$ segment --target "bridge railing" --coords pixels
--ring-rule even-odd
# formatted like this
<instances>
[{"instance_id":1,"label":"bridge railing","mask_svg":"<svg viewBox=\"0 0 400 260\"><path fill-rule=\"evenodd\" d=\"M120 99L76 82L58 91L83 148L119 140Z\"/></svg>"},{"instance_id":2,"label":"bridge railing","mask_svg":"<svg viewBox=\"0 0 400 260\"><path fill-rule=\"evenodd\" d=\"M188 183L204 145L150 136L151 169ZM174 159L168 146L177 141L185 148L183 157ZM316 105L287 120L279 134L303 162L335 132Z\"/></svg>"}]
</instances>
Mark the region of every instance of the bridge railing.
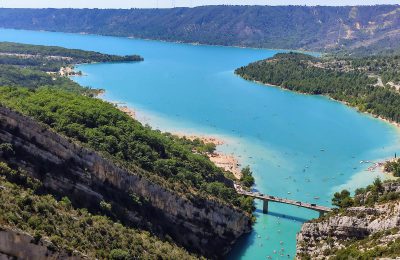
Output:
<instances>
[{"instance_id":1,"label":"bridge railing","mask_svg":"<svg viewBox=\"0 0 400 260\"><path fill-rule=\"evenodd\" d=\"M300 207L306 208L317 211L323 214L323 213L332 211L332 209L328 207L318 205L313 203L309 203L283 198L278 197L269 195L266 195L259 193L250 192L243 189L240 185L236 184L235 183L235 188L238 193L243 195L248 196L259 199L264 201L264 204L263 211L268 211L268 201L292 205Z\"/></svg>"}]
</instances>

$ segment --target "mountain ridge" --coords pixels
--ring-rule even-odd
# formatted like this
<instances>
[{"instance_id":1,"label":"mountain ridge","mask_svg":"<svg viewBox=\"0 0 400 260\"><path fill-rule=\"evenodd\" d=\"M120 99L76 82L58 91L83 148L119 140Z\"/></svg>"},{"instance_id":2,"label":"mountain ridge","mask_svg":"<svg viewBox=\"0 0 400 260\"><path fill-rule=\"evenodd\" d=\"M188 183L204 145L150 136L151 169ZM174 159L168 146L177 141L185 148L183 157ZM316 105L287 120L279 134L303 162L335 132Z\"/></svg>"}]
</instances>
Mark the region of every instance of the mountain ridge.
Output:
<instances>
[{"instance_id":1,"label":"mountain ridge","mask_svg":"<svg viewBox=\"0 0 400 260\"><path fill-rule=\"evenodd\" d=\"M217 45L264 48L297 49L320 51L332 51L349 50L363 52L400 48L400 5L377 5L375 6L344 6L338 7L314 6L206 6L191 8L153 9L10 9L4 8L0 10L0 27L6 28L83 33L172 41Z\"/></svg>"}]
</instances>

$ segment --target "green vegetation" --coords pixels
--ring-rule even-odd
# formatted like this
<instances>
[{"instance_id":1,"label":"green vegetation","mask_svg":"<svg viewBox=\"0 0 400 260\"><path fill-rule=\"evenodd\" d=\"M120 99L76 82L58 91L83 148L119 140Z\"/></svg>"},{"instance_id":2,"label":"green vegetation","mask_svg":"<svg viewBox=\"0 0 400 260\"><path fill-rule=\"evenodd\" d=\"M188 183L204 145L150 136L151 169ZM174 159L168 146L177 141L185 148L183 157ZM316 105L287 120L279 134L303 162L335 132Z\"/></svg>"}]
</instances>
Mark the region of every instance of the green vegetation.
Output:
<instances>
[{"instance_id":1,"label":"green vegetation","mask_svg":"<svg viewBox=\"0 0 400 260\"><path fill-rule=\"evenodd\" d=\"M391 173L396 177L400 177L400 159L396 159L398 160L391 161L387 161L384 166L384 170L387 172Z\"/></svg>"},{"instance_id":2,"label":"green vegetation","mask_svg":"<svg viewBox=\"0 0 400 260\"><path fill-rule=\"evenodd\" d=\"M216 149L216 145L213 143L206 143L201 140L202 139L196 138L192 140L188 139L185 137L184 137L180 139L183 142L188 146L189 146L192 151L197 153L204 154L210 154L214 153Z\"/></svg>"},{"instance_id":3,"label":"green vegetation","mask_svg":"<svg viewBox=\"0 0 400 260\"><path fill-rule=\"evenodd\" d=\"M327 233L326 237L319 239L319 235L315 234L317 239L316 243L325 248L323 252L327 259L367 259L394 258L400 256L400 250L399 227L389 228L383 228L386 226L381 226L377 229L377 225L371 225L371 229L364 227L375 220L379 223L385 223L385 221L392 221L398 213L396 209L400 199L399 187L400 181L394 180L382 182L378 177L372 184L365 188L356 189L354 197L351 197L349 191L345 190L335 193L332 202L340 208L318 219L312 220L313 223L323 222L324 224L339 223L340 228L335 229L332 233ZM348 231L340 231L342 227L348 228L344 223L352 223L351 219L357 219L362 222L354 222L355 229ZM301 259L314 259L306 253L302 253L297 256ZM349 207L361 207L363 208L351 209L346 209ZM374 232L370 230L379 230ZM307 244L302 244L303 247ZM381 206L378 204L385 204Z\"/></svg>"},{"instance_id":4,"label":"green vegetation","mask_svg":"<svg viewBox=\"0 0 400 260\"><path fill-rule=\"evenodd\" d=\"M126 56L112 55L91 51L87 51L76 49L70 49L54 46L46 46L26 44L7 42L0 42L0 56L1 64L17 65L36 66L40 67L44 70L49 71L58 71L60 67L68 65L82 63L105 62L122 62L143 61L143 58L138 55L128 55Z\"/></svg>"},{"instance_id":5,"label":"green vegetation","mask_svg":"<svg viewBox=\"0 0 400 260\"><path fill-rule=\"evenodd\" d=\"M358 241L347 246L342 249L336 251L335 256L331 259L338 259L336 260L347 259L357 259L364 260L370 259L389 258L394 259L400 255L400 239L395 239L392 241L385 243L377 243L379 240L379 238L386 234L390 234L397 235L398 229L394 228L385 232L380 232L360 241Z\"/></svg>"},{"instance_id":6,"label":"green vegetation","mask_svg":"<svg viewBox=\"0 0 400 260\"><path fill-rule=\"evenodd\" d=\"M370 185L365 188L356 189L354 197L350 197L350 192L346 190L342 190L341 192L336 192L332 200L332 204L342 209L354 206L372 206L378 203L382 203L396 200L400 198L400 194L397 192L389 192L385 190L385 186L395 181L389 181L383 182L377 177L374 182Z\"/></svg>"},{"instance_id":7,"label":"green vegetation","mask_svg":"<svg viewBox=\"0 0 400 260\"><path fill-rule=\"evenodd\" d=\"M192 8L154 9L107 10L97 9L0 9L0 27L7 28L54 31L63 32L86 33L173 41L196 42L207 44L272 48L320 50L339 49L345 50L358 49L360 53L370 53L400 46L398 39L399 24L397 6L382 5L378 6L339 7L275 6L207 6Z\"/></svg>"},{"instance_id":8,"label":"green vegetation","mask_svg":"<svg viewBox=\"0 0 400 260\"><path fill-rule=\"evenodd\" d=\"M76 250L86 255L90 258L105 259L195 259L196 257L187 252L170 241L162 241L147 232L126 227L103 216L90 214L86 209L75 209L67 197L57 200L53 196L44 194L40 192L41 183L36 180L29 178L27 173L19 169L13 169L3 161L0 165L0 226L6 226L17 228L34 236L36 242L43 237L52 243L52 250L63 249L69 252ZM3 147L10 146L6 144L2 144Z\"/></svg>"},{"instance_id":9,"label":"green vegetation","mask_svg":"<svg viewBox=\"0 0 400 260\"><path fill-rule=\"evenodd\" d=\"M109 62L138 61L144 60L140 56L136 55L126 56L122 56L103 54L97 52L69 49L58 47L52 47L24 44L4 42L0 42L0 86L22 86L33 89L43 86L50 86L81 93L88 95L98 94L98 90L84 88L66 77L61 77L58 73L61 67L73 67L76 63Z\"/></svg>"},{"instance_id":10,"label":"green vegetation","mask_svg":"<svg viewBox=\"0 0 400 260\"><path fill-rule=\"evenodd\" d=\"M138 172L169 189L179 193L186 197L195 199L196 196L213 198L222 202L239 207L251 213L252 202L237 194L233 187L232 182L227 178L233 178L232 173L224 172L213 164L205 155L195 154L191 151L195 145L195 141L188 144L187 140L180 139L170 134L165 134L142 125L110 104L101 100L62 90L58 88L42 88L31 90L24 88L0 87L0 103L11 108L33 117L37 120L48 125L58 132L76 140L127 167L137 169L137 166L144 170ZM204 144L200 144L199 149L203 149Z\"/></svg>"},{"instance_id":11,"label":"green vegetation","mask_svg":"<svg viewBox=\"0 0 400 260\"><path fill-rule=\"evenodd\" d=\"M359 58L354 58L345 60L349 65L354 70L367 73L370 75L378 75L381 77L383 84L387 84L390 82L397 84L400 84L400 55L388 55L386 56L370 56Z\"/></svg>"},{"instance_id":12,"label":"green vegetation","mask_svg":"<svg viewBox=\"0 0 400 260\"><path fill-rule=\"evenodd\" d=\"M387 242L388 236L393 236L397 237L399 233L399 228L393 228L385 231L376 232L369 236L363 239L357 240L350 240L343 243L344 247L340 249L333 247L324 250L323 254L329 259L338 260L353 259L358 260L381 259L396 259L400 254L400 238L394 238L390 241ZM298 257L305 260L310 260L313 258L306 254L299 254Z\"/></svg>"},{"instance_id":13,"label":"green vegetation","mask_svg":"<svg viewBox=\"0 0 400 260\"><path fill-rule=\"evenodd\" d=\"M131 58L90 53L54 47L32 46L4 43L0 45L0 105L5 106L31 117L67 137L72 141L94 150L113 162L198 204L202 203L204 199L217 201L230 207L235 207L251 214L254 209L252 199L237 194L233 186L233 175L218 168L208 159L207 154L215 151L215 144L206 144L199 139L191 140L180 138L168 133L162 133L141 124L109 103L93 97L97 90L83 88L68 78L57 74L61 66L73 66L75 62L112 61ZM88 209L74 209L69 198L56 199L49 194L39 181L29 178L30 175L13 165L18 160L10 144L0 144L0 201L0 224L18 228L31 234L38 240L43 237L51 241L55 249L60 248L70 251L76 249L92 258L105 259L189 259L194 257L175 245L167 235L165 241L161 241L148 233L114 223L105 216L91 215L100 213L111 217L113 208L111 202L103 200L99 204L99 212L95 211L88 213ZM132 201L143 209L141 198L132 194ZM63 56L54 56L56 53Z\"/></svg>"},{"instance_id":14,"label":"green vegetation","mask_svg":"<svg viewBox=\"0 0 400 260\"><path fill-rule=\"evenodd\" d=\"M128 168L133 168L139 173L171 190L193 199L197 196L208 197L236 206L251 212L252 201L238 195L235 191L232 184L233 175L218 168L207 158L206 153L211 153L215 151L215 144L206 144L199 140L181 139L170 134L165 134L143 126L138 122L108 103L91 97L97 90L85 89L68 78L46 73L49 65L59 71L60 62L65 62L72 66L74 62L107 61L124 61L138 58L140 56L132 56L124 57L62 48L10 43L0 43L0 53L14 54L13 58L18 61L19 65L0 65L0 86L8 86L0 88L0 103L35 118L39 121L48 125L58 132L63 134L99 152ZM43 57L50 63L29 65L28 62L35 62L37 57ZM0 64L9 61L0 55ZM27 57L23 55L35 55Z\"/></svg>"},{"instance_id":15,"label":"green vegetation","mask_svg":"<svg viewBox=\"0 0 400 260\"><path fill-rule=\"evenodd\" d=\"M4 65L0 65L0 86L23 86L27 88L34 89L40 86L50 86L71 91L89 94L95 94L99 91L91 89L82 87L68 78L48 74L40 70L28 68L23 68L16 66ZM0 59L1 62L1 56Z\"/></svg>"},{"instance_id":16,"label":"green vegetation","mask_svg":"<svg viewBox=\"0 0 400 260\"><path fill-rule=\"evenodd\" d=\"M254 176L253 178L252 173L249 166L245 166L241 171L242 176L240 180L241 184L245 187L249 188L254 185L255 181Z\"/></svg>"},{"instance_id":17,"label":"green vegetation","mask_svg":"<svg viewBox=\"0 0 400 260\"><path fill-rule=\"evenodd\" d=\"M259 81L263 83L277 85L283 88L303 93L321 95L326 95L336 100L344 102L358 109L363 112L368 112L373 114L395 122L400 122L400 92L388 86L375 86L377 79L371 76L362 69L356 70L352 70L344 68L338 69L340 62L313 57L309 55L296 53L288 53L286 54L278 54L269 59L249 64L250 65L236 69L236 73L246 79ZM393 79L392 75L388 78Z\"/></svg>"},{"instance_id":18,"label":"green vegetation","mask_svg":"<svg viewBox=\"0 0 400 260\"><path fill-rule=\"evenodd\" d=\"M342 190L340 193L338 192L335 193L333 198L332 200L332 204L340 208L344 208L352 206L354 203L353 199L350 196L350 192L346 190Z\"/></svg>"}]
</instances>

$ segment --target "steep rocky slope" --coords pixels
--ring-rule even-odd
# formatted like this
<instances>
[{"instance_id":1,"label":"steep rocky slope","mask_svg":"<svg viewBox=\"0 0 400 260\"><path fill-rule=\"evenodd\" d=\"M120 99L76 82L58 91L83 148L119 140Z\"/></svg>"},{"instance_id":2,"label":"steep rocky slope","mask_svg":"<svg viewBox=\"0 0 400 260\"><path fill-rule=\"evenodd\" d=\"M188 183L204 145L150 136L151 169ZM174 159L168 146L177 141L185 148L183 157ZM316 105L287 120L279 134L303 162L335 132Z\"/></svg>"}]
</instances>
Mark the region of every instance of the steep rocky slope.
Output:
<instances>
[{"instance_id":1,"label":"steep rocky slope","mask_svg":"<svg viewBox=\"0 0 400 260\"><path fill-rule=\"evenodd\" d=\"M372 191L363 192L355 196L355 201L359 201L364 206L358 206L348 207L322 218L305 223L297 237L297 259L347 259L352 256L355 259L371 259L383 257L395 257L400 255L400 202L399 198L400 190L400 182L392 182L390 183L384 183L382 189L378 194L378 198L371 198L377 194Z\"/></svg>"},{"instance_id":2,"label":"steep rocky slope","mask_svg":"<svg viewBox=\"0 0 400 260\"><path fill-rule=\"evenodd\" d=\"M58 198L46 192L42 182L36 179L31 178L29 173L18 166L19 159L14 156L13 148L10 144L0 143L0 260L4 254L11 259L69 259L85 258L90 259L174 259L200 259L198 255L190 254L184 249L178 246L170 239L161 239L144 230L127 226L117 222L103 215L113 207L102 201L103 212L89 212L86 208L76 208L67 197Z\"/></svg>"},{"instance_id":3,"label":"steep rocky slope","mask_svg":"<svg viewBox=\"0 0 400 260\"><path fill-rule=\"evenodd\" d=\"M128 170L105 159L95 152L81 146L50 130L46 127L27 117L12 111L4 107L0 107L0 141L12 144L19 159L17 163L34 177L42 181L47 190L62 196L67 195L75 205L96 211L101 211L101 202L104 201L112 205L109 215L127 224L148 229L162 236L168 235L176 242L190 249L210 257L221 256L229 250L231 244L240 236L251 229L251 221L249 216L231 207L207 200L188 200L139 176L134 170Z\"/></svg>"},{"instance_id":4,"label":"steep rocky slope","mask_svg":"<svg viewBox=\"0 0 400 260\"><path fill-rule=\"evenodd\" d=\"M35 239L30 235L19 230L5 227L0 227L0 259L44 259L68 259L70 260L87 259L86 257L76 252L69 254L65 251L51 250L51 242L42 239L39 241L32 243Z\"/></svg>"},{"instance_id":5,"label":"steep rocky slope","mask_svg":"<svg viewBox=\"0 0 400 260\"><path fill-rule=\"evenodd\" d=\"M154 9L107 10L93 9L0 9L0 26L8 28L70 32L81 32L97 34L189 42L197 42L207 44L248 46L255 47L318 50L369 48L373 50L379 50L386 48L400 47L399 43L400 35L400 6L383 6L331 7L317 6L313 7L301 6L207 6L192 8Z\"/></svg>"}]
</instances>

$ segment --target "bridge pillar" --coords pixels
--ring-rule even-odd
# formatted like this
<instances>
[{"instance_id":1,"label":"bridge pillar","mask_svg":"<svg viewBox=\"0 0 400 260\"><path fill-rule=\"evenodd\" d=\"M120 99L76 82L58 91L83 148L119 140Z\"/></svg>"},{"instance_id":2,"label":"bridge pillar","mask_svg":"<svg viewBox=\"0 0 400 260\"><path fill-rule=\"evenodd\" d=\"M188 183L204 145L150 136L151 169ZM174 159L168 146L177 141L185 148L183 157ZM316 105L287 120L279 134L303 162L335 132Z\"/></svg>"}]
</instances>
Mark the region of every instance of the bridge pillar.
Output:
<instances>
[{"instance_id":1,"label":"bridge pillar","mask_svg":"<svg viewBox=\"0 0 400 260\"><path fill-rule=\"evenodd\" d=\"M267 214L268 212L268 200L263 200L263 213Z\"/></svg>"}]
</instances>

